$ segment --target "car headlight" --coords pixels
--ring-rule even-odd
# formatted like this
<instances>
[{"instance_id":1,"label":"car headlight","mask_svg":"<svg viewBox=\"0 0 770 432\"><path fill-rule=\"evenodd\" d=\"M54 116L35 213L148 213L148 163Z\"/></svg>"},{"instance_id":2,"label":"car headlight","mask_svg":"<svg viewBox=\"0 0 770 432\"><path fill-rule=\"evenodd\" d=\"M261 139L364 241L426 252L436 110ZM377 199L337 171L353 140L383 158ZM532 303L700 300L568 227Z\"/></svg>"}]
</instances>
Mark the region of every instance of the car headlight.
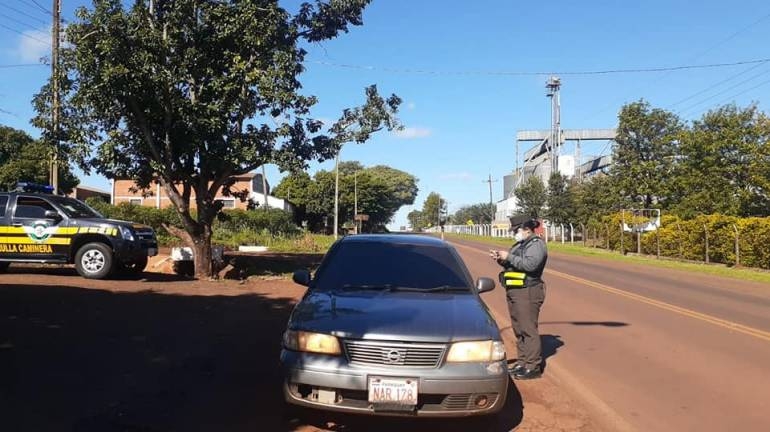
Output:
<instances>
[{"instance_id":1,"label":"car headlight","mask_svg":"<svg viewBox=\"0 0 770 432\"><path fill-rule=\"evenodd\" d=\"M133 242L135 239L132 232L128 227L121 226L119 227L120 229L121 235L124 240L131 241Z\"/></svg>"},{"instance_id":2,"label":"car headlight","mask_svg":"<svg viewBox=\"0 0 770 432\"><path fill-rule=\"evenodd\" d=\"M325 334L300 331L287 330L284 334L284 345L287 349L306 352L315 353L335 355L341 355L341 349L337 337Z\"/></svg>"},{"instance_id":3,"label":"car headlight","mask_svg":"<svg viewBox=\"0 0 770 432\"><path fill-rule=\"evenodd\" d=\"M481 341L459 342L452 344L447 357L447 362L478 362L499 361L505 359L505 348L503 343L499 341L490 341Z\"/></svg>"}]
</instances>

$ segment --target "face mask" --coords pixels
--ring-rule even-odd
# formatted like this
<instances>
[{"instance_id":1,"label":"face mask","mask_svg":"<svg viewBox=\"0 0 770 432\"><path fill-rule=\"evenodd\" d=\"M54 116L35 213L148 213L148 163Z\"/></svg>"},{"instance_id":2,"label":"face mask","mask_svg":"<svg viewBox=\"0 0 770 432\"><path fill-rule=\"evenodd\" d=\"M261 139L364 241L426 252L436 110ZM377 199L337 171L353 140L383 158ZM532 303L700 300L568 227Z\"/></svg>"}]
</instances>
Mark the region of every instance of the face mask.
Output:
<instances>
[{"instance_id":1,"label":"face mask","mask_svg":"<svg viewBox=\"0 0 770 432\"><path fill-rule=\"evenodd\" d=\"M522 242L520 241L524 240L525 236L523 232L524 231L517 231L514 237L517 242Z\"/></svg>"}]
</instances>

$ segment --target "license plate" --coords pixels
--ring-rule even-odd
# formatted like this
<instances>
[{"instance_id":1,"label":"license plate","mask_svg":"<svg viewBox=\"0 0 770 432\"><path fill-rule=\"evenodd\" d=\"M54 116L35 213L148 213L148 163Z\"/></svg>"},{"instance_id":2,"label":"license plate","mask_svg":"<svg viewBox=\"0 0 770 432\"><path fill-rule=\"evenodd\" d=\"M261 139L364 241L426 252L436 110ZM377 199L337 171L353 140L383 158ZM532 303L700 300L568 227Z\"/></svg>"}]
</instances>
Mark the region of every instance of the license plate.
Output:
<instances>
[{"instance_id":1,"label":"license plate","mask_svg":"<svg viewBox=\"0 0 770 432\"><path fill-rule=\"evenodd\" d=\"M158 254L158 250L155 248L148 248L147 251L147 255L150 256L155 256Z\"/></svg>"},{"instance_id":2,"label":"license plate","mask_svg":"<svg viewBox=\"0 0 770 432\"><path fill-rule=\"evenodd\" d=\"M418 380L411 378L370 377L368 383L368 402L376 404L417 405L418 389Z\"/></svg>"}]
</instances>

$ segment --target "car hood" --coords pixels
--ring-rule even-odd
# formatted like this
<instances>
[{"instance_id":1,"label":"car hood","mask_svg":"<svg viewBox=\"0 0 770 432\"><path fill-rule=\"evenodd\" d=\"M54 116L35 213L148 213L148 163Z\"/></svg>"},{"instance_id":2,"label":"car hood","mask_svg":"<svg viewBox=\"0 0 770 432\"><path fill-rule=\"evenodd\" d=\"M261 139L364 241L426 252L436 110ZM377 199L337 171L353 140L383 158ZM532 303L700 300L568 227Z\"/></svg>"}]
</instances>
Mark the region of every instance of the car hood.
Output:
<instances>
[{"instance_id":1,"label":"car hood","mask_svg":"<svg viewBox=\"0 0 770 432\"><path fill-rule=\"evenodd\" d=\"M347 338L428 342L449 342L463 340L477 340L500 339L498 328L478 296L468 293L426 293L371 291L339 292L310 290L296 307L290 320L289 327L293 329L325 333Z\"/></svg>"}]
</instances>

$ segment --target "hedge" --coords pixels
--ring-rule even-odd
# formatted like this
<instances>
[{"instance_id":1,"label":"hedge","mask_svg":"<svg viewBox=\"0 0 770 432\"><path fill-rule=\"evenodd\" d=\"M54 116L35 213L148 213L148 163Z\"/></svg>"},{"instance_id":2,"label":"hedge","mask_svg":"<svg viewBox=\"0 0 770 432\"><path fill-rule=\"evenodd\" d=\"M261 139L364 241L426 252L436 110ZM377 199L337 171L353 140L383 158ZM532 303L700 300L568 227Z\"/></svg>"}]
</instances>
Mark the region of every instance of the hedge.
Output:
<instances>
[{"instance_id":1,"label":"hedge","mask_svg":"<svg viewBox=\"0 0 770 432\"><path fill-rule=\"evenodd\" d=\"M670 215L662 215L661 226L658 232L641 233L641 252L645 254L656 255L658 236L660 244L660 255L666 257L731 265L736 265L736 235L738 239L738 249L740 265L765 269L770 269L770 217L761 218L757 217L744 218L715 214L699 216L693 219L686 220ZM620 250L620 225L622 217L619 213L588 224L588 239L593 246L606 247L609 231L609 249ZM626 232L623 236L623 250L635 252L637 248L636 234ZM708 235L708 254L706 254L706 235Z\"/></svg>"},{"instance_id":2,"label":"hedge","mask_svg":"<svg viewBox=\"0 0 770 432\"><path fill-rule=\"evenodd\" d=\"M278 209L269 209L243 210L235 209L222 212L212 226L213 232L212 243L234 248L240 245L265 244L276 238L293 238L302 233L301 229L294 224L292 214L286 211ZM173 207L160 209L123 203L114 206L99 199L88 199L87 203L105 217L145 224L153 227L162 246L181 245L181 240L171 235L163 228L163 224L182 227L181 219Z\"/></svg>"}]
</instances>

